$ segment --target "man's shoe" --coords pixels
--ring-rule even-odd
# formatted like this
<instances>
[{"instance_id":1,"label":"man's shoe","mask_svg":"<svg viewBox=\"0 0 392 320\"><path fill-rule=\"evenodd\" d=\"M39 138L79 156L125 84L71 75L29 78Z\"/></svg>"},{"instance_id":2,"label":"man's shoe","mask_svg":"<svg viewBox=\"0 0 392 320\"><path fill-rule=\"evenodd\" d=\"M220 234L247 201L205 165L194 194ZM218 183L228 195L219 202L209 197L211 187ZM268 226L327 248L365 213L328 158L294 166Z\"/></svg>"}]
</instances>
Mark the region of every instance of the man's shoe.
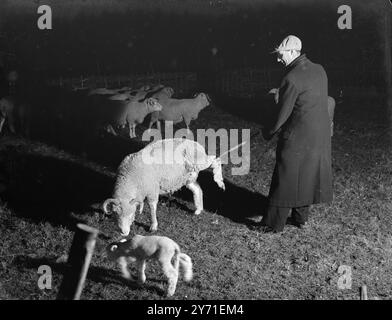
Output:
<instances>
[{"instance_id":1,"label":"man's shoe","mask_svg":"<svg viewBox=\"0 0 392 320\"><path fill-rule=\"evenodd\" d=\"M293 225L294 226L300 229L302 229L306 224L306 222L299 222L295 220L291 217L290 216L287 220L287 224Z\"/></svg>"},{"instance_id":2,"label":"man's shoe","mask_svg":"<svg viewBox=\"0 0 392 320\"><path fill-rule=\"evenodd\" d=\"M277 233L279 232L274 229L268 226L263 226L258 230L262 233Z\"/></svg>"}]
</instances>

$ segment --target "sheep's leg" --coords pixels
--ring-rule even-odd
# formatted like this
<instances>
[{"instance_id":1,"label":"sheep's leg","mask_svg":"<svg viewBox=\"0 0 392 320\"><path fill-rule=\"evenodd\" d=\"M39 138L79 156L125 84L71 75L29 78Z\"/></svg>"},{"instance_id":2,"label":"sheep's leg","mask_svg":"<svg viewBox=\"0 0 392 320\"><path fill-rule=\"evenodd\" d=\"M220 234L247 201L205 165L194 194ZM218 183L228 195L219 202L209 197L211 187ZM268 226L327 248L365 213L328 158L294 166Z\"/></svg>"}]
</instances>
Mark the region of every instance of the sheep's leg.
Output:
<instances>
[{"instance_id":1,"label":"sheep's leg","mask_svg":"<svg viewBox=\"0 0 392 320\"><path fill-rule=\"evenodd\" d=\"M132 127L131 131L132 129L132 138L135 138L136 136L135 130L136 124L133 124Z\"/></svg>"},{"instance_id":2,"label":"sheep's leg","mask_svg":"<svg viewBox=\"0 0 392 320\"><path fill-rule=\"evenodd\" d=\"M144 206L144 201L140 203L139 210L139 214L141 214L143 212Z\"/></svg>"},{"instance_id":3,"label":"sheep's leg","mask_svg":"<svg viewBox=\"0 0 392 320\"><path fill-rule=\"evenodd\" d=\"M167 295L168 297L174 295L175 292L178 279L178 272L173 266L171 263L170 258L166 258L166 259L159 260L164 274L168 280L168 284Z\"/></svg>"},{"instance_id":4,"label":"sheep's leg","mask_svg":"<svg viewBox=\"0 0 392 320\"><path fill-rule=\"evenodd\" d=\"M151 113L149 126L149 131L150 131L152 127L155 122L158 122L158 114L156 112L152 112L154 113Z\"/></svg>"},{"instance_id":5,"label":"sheep's leg","mask_svg":"<svg viewBox=\"0 0 392 320\"><path fill-rule=\"evenodd\" d=\"M127 262L125 257L121 257L118 259L118 263L121 269L122 274L124 278L129 279L131 278L131 276L127 267Z\"/></svg>"},{"instance_id":6,"label":"sheep's leg","mask_svg":"<svg viewBox=\"0 0 392 320\"><path fill-rule=\"evenodd\" d=\"M2 130L5 120L5 118L1 118L0 121L0 132L1 134Z\"/></svg>"},{"instance_id":7,"label":"sheep's leg","mask_svg":"<svg viewBox=\"0 0 392 320\"><path fill-rule=\"evenodd\" d=\"M146 261L144 260L140 260L137 262L138 276L138 281L139 285L144 284L146 280L145 269L146 265Z\"/></svg>"},{"instance_id":8,"label":"sheep's leg","mask_svg":"<svg viewBox=\"0 0 392 320\"><path fill-rule=\"evenodd\" d=\"M157 208L158 199L149 199L148 202L150 207L151 215L151 223L150 232L154 232L157 231L158 224L156 216L156 212Z\"/></svg>"},{"instance_id":9,"label":"sheep's leg","mask_svg":"<svg viewBox=\"0 0 392 320\"><path fill-rule=\"evenodd\" d=\"M133 138L132 135L132 129L133 125L131 124L127 125L129 126L129 137L132 138Z\"/></svg>"},{"instance_id":10,"label":"sheep's leg","mask_svg":"<svg viewBox=\"0 0 392 320\"><path fill-rule=\"evenodd\" d=\"M191 182L186 185L187 188L192 191L194 199L194 203L196 207L195 215L196 215L200 214L203 210L203 195L202 190L200 186L197 182Z\"/></svg>"},{"instance_id":11,"label":"sheep's leg","mask_svg":"<svg viewBox=\"0 0 392 320\"><path fill-rule=\"evenodd\" d=\"M160 133L161 131L161 125L160 120L157 120L156 124L157 122L157 128L159 131Z\"/></svg>"},{"instance_id":12,"label":"sheep's leg","mask_svg":"<svg viewBox=\"0 0 392 320\"><path fill-rule=\"evenodd\" d=\"M136 128L137 124L135 123L133 126L133 134L136 139Z\"/></svg>"},{"instance_id":13,"label":"sheep's leg","mask_svg":"<svg viewBox=\"0 0 392 320\"><path fill-rule=\"evenodd\" d=\"M190 124L191 120L187 118L184 118L184 121L187 129L188 135L191 131L190 128Z\"/></svg>"},{"instance_id":14,"label":"sheep's leg","mask_svg":"<svg viewBox=\"0 0 392 320\"><path fill-rule=\"evenodd\" d=\"M221 158L216 158L213 156L207 156L209 157L209 161L211 161L211 167L213 170L213 174L214 180L218 185L221 189L225 190L225 186L222 174Z\"/></svg>"}]
</instances>

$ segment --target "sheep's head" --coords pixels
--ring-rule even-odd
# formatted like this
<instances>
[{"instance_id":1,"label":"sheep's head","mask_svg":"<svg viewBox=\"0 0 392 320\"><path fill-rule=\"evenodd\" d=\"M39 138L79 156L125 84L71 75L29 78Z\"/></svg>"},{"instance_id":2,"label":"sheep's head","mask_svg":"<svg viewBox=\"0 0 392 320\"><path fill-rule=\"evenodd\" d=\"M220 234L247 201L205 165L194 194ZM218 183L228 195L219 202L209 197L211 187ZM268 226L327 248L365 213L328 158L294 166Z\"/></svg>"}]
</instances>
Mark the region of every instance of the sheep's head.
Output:
<instances>
[{"instance_id":1,"label":"sheep's head","mask_svg":"<svg viewBox=\"0 0 392 320\"><path fill-rule=\"evenodd\" d=\"M103 203L102 207L105 214L110 215L114 214L119 229L122 236L126 236L129 234L131 225L134 221L137 202L135 200L131 200L119 199L112 198L107 200Z\"/></svg>"},{"instance_id":2,"label":"sheep's head","mask_svg":"<svg viewBox=\"0 0 392 320\"><path fill-rule=\"evenodd\" d=\"M160 111L162 110L162 106L158 101L157 99L153 98L149 98L145 100L145 103L150 113L151 112Z\"/></svg>"},{"instance_id":3,"label":"sheep's head","mask_svg":"<svg viewBox=\"0 0 392 320\"><path fill-rule=\"evenodd\" d=\"M109 260L116 260L118 258L117 255L118 244L112 243L106 247L106 254Z\"/></svg>"},{"instance_id":4,"label":"sheep's head","mask_svg":"<svg viewBox=\"0 0 392 320\"><path fill-rule=\"evenodd\" d=\"M127 247L128 246L121 245L126 242L127 242L127 239L125 238L122 239L116 242L113 242L109 244L105 247L106 255L107 258L112 261L116 261L117 259L126 255Z\"/></svg>"},{"instance_id":5,"label":"sheep's head","mask_svg":"<svg viewBox=\"0 0 392 320\"><path fill-rule=\"evenodd\" d=\"M194 98L198 99L202 102L203 108L209 106L211 102L211 100L208 94L204 93L196 93L194 96Z\"/></svg>"},{"instance_id":6,"label":"sheep's head","mask_svg":"<svg viewBox=\"0 0 392 320\"><path fill-rule=\"evenodd\" d=\"M174 93L174 89L170 87L166 87L161 90L169 97L172 97Z\"/></svg>"}]
</instances>

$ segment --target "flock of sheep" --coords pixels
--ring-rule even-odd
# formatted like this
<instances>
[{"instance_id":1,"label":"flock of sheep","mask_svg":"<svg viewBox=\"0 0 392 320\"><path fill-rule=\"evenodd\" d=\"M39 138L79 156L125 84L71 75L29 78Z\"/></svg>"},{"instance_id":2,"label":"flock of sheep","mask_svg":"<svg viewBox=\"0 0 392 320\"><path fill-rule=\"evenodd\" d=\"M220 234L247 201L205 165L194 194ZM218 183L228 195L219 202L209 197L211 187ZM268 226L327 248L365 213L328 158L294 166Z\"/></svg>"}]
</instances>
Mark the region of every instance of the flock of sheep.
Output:
<instances>
[{"instance_id":1,"label":"flock of sheep","mask_svg":"<svg viewBox=\"0 0 392 320\"><path fill-rule=\"evenodd\" d=\"M156 124L158 130L161 130L160 120L169 121L175 124L184 121L188 131L191 121L197 119L199 112L210 105L210 100L207 94L203 93L196 93L193 98L181 99L177 99L173 97L174 91L172 88L160 84L152 87L148 86L143 86L138 89L134 89L127 87L116 89L99 88L90 90L87 95L89 103L92 104L95 113L99 114L100 126L104 128L107 132L117 135L115 128L124 128L128 125L130 138L136 138L136 126L144 122L146 116L150 114L149 130Z\"/></svg>"}]
</instances>

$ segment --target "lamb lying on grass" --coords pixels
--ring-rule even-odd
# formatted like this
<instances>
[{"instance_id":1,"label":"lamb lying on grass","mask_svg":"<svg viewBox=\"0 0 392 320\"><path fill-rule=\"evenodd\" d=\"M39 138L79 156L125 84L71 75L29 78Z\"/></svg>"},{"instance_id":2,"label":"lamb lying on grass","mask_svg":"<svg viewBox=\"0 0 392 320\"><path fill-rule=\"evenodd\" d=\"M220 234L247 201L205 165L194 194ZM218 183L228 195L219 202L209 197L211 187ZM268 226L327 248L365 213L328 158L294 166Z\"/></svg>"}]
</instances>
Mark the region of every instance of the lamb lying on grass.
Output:
<instances>
[{"instance_id":1,"label":"lamb lying on grass","mask_svg":"<svg viewBox=\"0 0 392 320\"><path fill-rule=\"evenodd\" d=\"M328 96L328 112L331 124L331 137L333 136L334 120L333 122L334 116L334 112L336 104L334 97ZM275 103L278 104L279 100L279 88L273 88L267 93L271 94L275 95L274 96Z\"/></svg>"},{"instance_id":2,"label":"lamb lying on grass","mask_svg":"<svg viewBox=\"0 0 392 320\"><path fill-rule=\"evenodd\" d=\"M128 155L119 166L112 198L106 200L103 204L103 211L107 214L114 213L117 219L117 225L122 235L127 236L134 221L135 217L136 205L140 205L139 211L142 212L145 198L149 204L152 224L149 231L156 231L158 226L156 212L159 195L172 193L185 186L192 191L196 208L195 214L200 214L203 209L203 195L202 190L196 180L200 171L204 170L210 167L213 168L214 180L220 188L225 189L222 174L221 162L219 158L207 155L203 146L196 142L188 139L177 138L161 140L150 144L138 152Z\"/></svg>"},{"instance_id":3,"label":"lamb lying on grass","mask_svg":"<svg viewBox=\"0 0 392 320\"><path fill-rule=\"evenodd\" d=\"M136 262L138 271L138 282L140 285L145 283L146 279L145 270L147 260L157 260L160 264L164 274L168 280L167 297L174 295L179 275L179 268L181 267L184 273L184 280L187 282L191 281L193 277L192 262L190 257L181 251L179 245L170 238L161 236L148 236L136 235L130 240L123 239L119 242L112 243L106 247L106 252L109 259L118 263L121 269L123 277L127 279L131 278L128 268L128 263L132 263ZM172 258L175 262L172 264Z\"/></svg>"},{"instance_id":4,"label":"lamb lying on grass","mask_svg":"<svg viewBox=\"0 0 392 320\"><path fill-rule=\"evenodd\" d=\"M159 120L170 121L174 123L178 123L184 121L188 130L189 130L189 126L192 120L196 120L200 111L210 105L210 100L207 94L203 93L199 93L192 99L175 99L169 98L159 100L163 107L162 111L154 115L150 122L149 128L152 128L153 123L157 122L157 127L160 131L160 125Z\"/></svg>"}]
</instances>

